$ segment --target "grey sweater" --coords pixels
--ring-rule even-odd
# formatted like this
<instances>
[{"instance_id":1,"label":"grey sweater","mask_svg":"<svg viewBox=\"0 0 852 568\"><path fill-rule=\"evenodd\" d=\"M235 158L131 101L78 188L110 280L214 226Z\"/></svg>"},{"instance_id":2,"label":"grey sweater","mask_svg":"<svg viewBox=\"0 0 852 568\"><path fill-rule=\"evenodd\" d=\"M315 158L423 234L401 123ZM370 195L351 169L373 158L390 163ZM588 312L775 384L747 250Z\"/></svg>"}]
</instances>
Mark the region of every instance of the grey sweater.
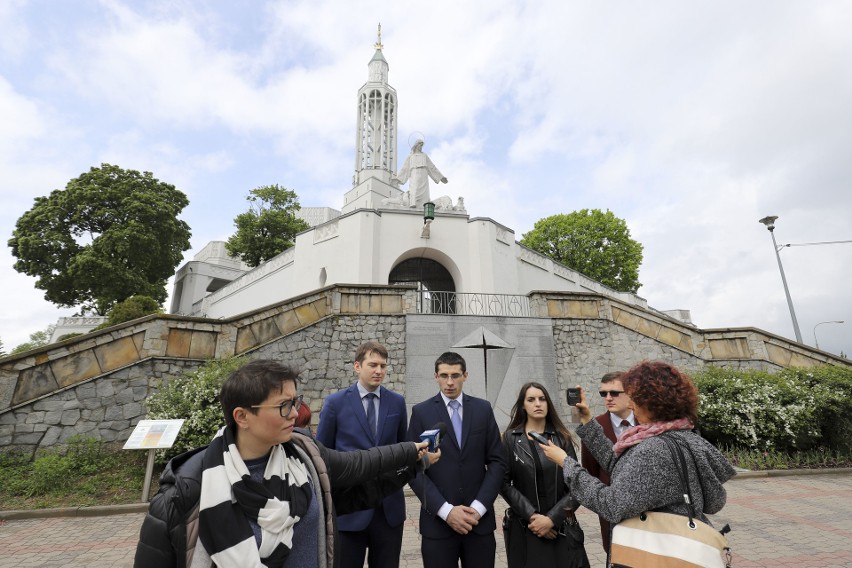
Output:
<instances>
[{"instance_id":1,"label":"grey sweater","mask_svg":"<svg viewBox=\"0 0 852 568\"><path fill-rule=\"evenodd\" d=\"M605 436L599 422L592 420L577 428L577 434L602 467L611 473L611 483L608 487L588 473L577 461L567 458L563 465L564 476L572 496L585 506L612 523L652 510L687 515L687 509L683 501L681 487L670 451L664 441L655 437L649 438L628 449L617 460L614 454L612 442ZM713 446L697 434L687 430L678 430L667 434L678 441L684 451L691 493L697 517L704 522L709 522L705 514L712 514L721 510L726 500L726 491L722 485L736 473L724 456Z\"/></svg>"}]
</instances>

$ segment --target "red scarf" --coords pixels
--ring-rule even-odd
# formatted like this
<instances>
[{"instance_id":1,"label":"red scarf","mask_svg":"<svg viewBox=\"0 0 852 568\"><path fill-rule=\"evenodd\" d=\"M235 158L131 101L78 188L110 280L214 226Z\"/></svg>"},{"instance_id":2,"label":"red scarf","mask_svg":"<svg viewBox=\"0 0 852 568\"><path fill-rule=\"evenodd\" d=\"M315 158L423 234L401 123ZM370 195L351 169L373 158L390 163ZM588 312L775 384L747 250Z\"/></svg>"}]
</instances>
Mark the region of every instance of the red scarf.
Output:
<instances>
[{"instance_id":1,"label":"red scarf","mask_svg":"<svg viewBox=\"0 0 852 568\"><path fill-rule=\"evenodd\" d=\"M690 430L694 427L691 421L687 418L681 418L676 420L667 422L656 422L645 424L640 424L632 427L625 431L614 445L613 450L617 458L624 450L637 444L646 439L671 430Z\"/></svg>"}]
</instances>

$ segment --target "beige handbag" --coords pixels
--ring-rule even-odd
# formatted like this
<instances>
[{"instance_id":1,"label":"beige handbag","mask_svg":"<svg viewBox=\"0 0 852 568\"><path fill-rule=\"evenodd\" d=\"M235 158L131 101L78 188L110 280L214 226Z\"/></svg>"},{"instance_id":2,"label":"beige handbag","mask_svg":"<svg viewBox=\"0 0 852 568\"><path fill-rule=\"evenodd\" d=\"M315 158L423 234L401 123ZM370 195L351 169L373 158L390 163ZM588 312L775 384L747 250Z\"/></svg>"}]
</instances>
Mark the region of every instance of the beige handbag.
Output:
<instances>
[{"instance_id":1,"label":"beige handbag","mask_svg":"<svg viewBox=\"0 0 852 568\"><path fill-rule=\"evenodd\" d=\"M680 480L685 503L689 512L688 516L653 511L619 522L612 530L609 567L614 568L638 568L643 567L666 568L731 568L730 548L725 534L731 530L728 524L720 531L695 518L694 506L689 491L685 458L681 449L676 442L665 435L661 435L672 455Z\"/></svg>"}]
</instances>

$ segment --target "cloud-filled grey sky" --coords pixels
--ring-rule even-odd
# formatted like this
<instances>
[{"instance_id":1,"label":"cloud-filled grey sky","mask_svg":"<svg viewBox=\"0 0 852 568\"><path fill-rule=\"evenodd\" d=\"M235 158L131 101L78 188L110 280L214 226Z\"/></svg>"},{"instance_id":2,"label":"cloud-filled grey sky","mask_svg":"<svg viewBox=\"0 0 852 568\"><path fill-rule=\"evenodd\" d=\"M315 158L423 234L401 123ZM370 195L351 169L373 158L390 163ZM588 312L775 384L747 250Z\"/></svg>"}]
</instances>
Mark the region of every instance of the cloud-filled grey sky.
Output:
<instances>
[{"instance_id":1,"label":"cloud-filled grey sky","mask_svg":"<svg viewBox=\"0 0 852 568\"><path fill-rule=\"evenodd\" d=\"M513 229L518 240L542 217L587 208L608 209L626 220L634 238L645 245L639 292L656 309L689 309L700 328L755 327L792 339L794 333L770 236L758 219L776 214L778 245L852 240L852 5L844 1L799 2L662 1L590 3L564 0L437 2L241 1L11 1L0 3L0 229L4 244L32 202L103 162L152 173L186 193L191 201L182 216L194 233L187 261L209 241L228 238L249 190L264 184L281 184L298 192L302 206L341 207L353 173L357 89L365 82L379 21L391 83L398 91L400 156L408 153L406 141L414 131L426 134L426 150L451 182L441 192L463 197L470 216L489 217ZM820 348L835 353L852 351L852 243L786 247L780 253L805 344L814 345L814 326L823 321L846 320L816 328ZM5 306L0 315L0 336L7 351L62 316L75 313L46 302L31 278L15 272L9 247L0 247L0 276Z\"/></svg>"}]
</instances>

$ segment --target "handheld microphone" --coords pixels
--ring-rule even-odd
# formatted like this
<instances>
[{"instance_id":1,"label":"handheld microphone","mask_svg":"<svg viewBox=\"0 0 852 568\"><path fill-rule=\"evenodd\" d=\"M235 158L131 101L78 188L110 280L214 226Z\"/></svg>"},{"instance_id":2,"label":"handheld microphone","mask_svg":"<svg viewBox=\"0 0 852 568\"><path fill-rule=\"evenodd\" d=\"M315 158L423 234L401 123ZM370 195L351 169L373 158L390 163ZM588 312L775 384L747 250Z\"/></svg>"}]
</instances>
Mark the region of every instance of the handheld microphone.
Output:
<instances>
[{"instance_id":1,"label":"handheld microphone","mask_svg":"<svg viewBox=\"0 0 852 568\"><path fill-rule=\"evenodd\" d=\"M434 453L438 448L441 442L442 437L446 434L447 428L445 423L441 422L435 424L433 428L425 431L420 436L420 441L429 441L428 451Z\"/></svg>"}]
</instances>

